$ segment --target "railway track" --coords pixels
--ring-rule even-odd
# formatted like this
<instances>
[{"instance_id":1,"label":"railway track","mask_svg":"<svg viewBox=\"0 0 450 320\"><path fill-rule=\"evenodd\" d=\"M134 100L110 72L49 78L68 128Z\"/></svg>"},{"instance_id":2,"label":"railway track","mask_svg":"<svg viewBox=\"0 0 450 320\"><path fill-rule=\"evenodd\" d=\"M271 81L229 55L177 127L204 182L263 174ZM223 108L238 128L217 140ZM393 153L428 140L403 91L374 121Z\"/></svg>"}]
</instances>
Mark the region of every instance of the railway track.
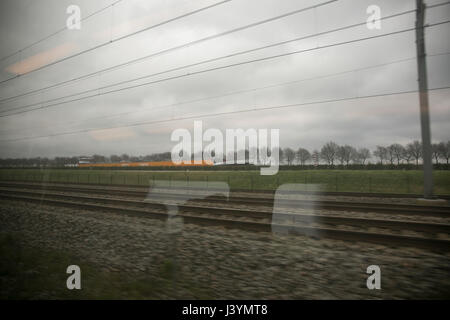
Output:
<instances>
[{"instance_id":1,"label":"railway track","mask_svg":"<svg viewBox=\"0 0 450 320\"><path fill-rule=\"evenodd\" d=\"M0 188L20 188L36 190L57 191L67 191L83 193L106 195L111 195L141 199L156 200L170 200L181 201L190 199L193 202L214 203L230 203L248 206L264 206L273 208L275 202L273 197L253 197L233 196L232 194L227 198L216 196L210 196L206 198L201 198L201 193L196 197L179 192L169 193L161 191L155 191L149 192L148 188L141 190L136 190L109 188L102 187L97 188L87 185L80 186L56 185L45 185L16 183L12 184L0 183ZM345 201L292 199L276 199L276 207L297 208L308 208L362 212L393 213L397 215L421 215L443 217L450 217L450 206L428 206L405 204L398 204L377 202L375 203L356 201Z\"/></svg>"},{"instance_id":2,"label":"railway track","mask_svg":"<svg viewBox=\"0 0 450 320\"><path fill-rule=\"evenodd\" d=\"M173 218L173 212L177 210L177 216L183 218L184 223L189 223L203 225L216 225L240 229L264 232L274 232L283 234L300 235L355 241L361 241L380 244L420 247L449 251L450 243L447 239L450 232L450 224L416 222L385 219L379 219L357 218L284 212L274 212L261 208L243 209L209 206L203 206L187 203L181 204L179 199L148 199L123 199L107 197L103 196L93 196L91 190L84 190L84 194L77 194L81 191L76 188L70 188L55 190L33 188L7 188L3 185L0 189L0 198L91 210L97 210L135 215L146 218L167 219ZM404 230L422 233L424 235L405 235L401 234ZM370 232L371 228L386 229L390 232ZM358 228L358 230L346 230L341 226ZM445 235L445 239L432 237L436 235Z\"/></svg>"}]
</instances>

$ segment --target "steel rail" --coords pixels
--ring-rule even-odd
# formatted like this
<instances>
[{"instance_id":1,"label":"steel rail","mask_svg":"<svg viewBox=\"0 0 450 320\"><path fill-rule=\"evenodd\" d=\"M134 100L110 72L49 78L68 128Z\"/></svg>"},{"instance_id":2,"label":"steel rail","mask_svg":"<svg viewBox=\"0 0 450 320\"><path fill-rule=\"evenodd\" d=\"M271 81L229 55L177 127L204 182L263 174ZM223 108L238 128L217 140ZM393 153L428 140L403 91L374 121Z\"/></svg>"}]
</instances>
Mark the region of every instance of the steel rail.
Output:
<instances>
[{"instance_id":1,"label":"steel rail","mask_svg":"<svg viewBox=\"0 0 450 320\"><path fill-rule=\"evenodd\" d=\"M69 194L51 193L34 191L0 190L0 195L4 194L15 195L38 195L41 199L50 197L58 199L76 201L92 201L107 204L145 208L149 208L164 211L170 209L174 209L181 213L188 214L192 212L203 214L210 214L223 215L242 218L262 219L271 220L293 222L334 224L335 225L348 225L360 227L366 227L387 228L395 230L410 230L422 232L443 233L450 234L450 225L438 223L427 223L395 220L389 219L354 218L338 216L317 215L287 212L254 210L246 209L216 207L210 206L199 206L174 202L154 202L112 198L96 197Z\"/></svg>"},{"instance_id":2,"label":"steel rail","mask_svg":"<svg viewBox=\"0 0 450 320\"><path fill-rule=\"evenodd\" d=\"M385 213L393 213L401 215L422 215L444 217L450 217L450 206L429 206L406 204L383 203L379 202L375 203L349 201L286 199L261 198L255 197L231 196L227 198L216 196L210 196L206 198L201 198L201 194L196 195L194 194L189 195L178 193L171 193L128 190L105 188L101 189L97 188L85 188L65 186L56 186L17 184L8 184L0 183L0 188L5 187L9 188L19 186L23 188L37 190L35 189L54 191L87 193L94 194L114 195L132 197L151 200L151 199L180 200L191 200L191 202L208 202L231 203L247 205L268 206L272 207L276 204L277 207L300 208L312 208L319 209Z\"/></svg>"},{"instance_id":3,"label":"steel rail","mask_svg":"<svg viewBox=\"0 0 450 320\"><path fill-rule=\"evenodd\" d=\"M262 232L275 232L285 235L299 235L308 236L316 238L328 238L337 240L354 241L358 241L395 246L408 246L424 248L428 249L449 251L450 247L450 241L442 239L434 239L422 237L398 235L393 234L353 231L339 229L316 227L307 227L303 226L242 220L226 219L219 217L203 216L187 214L180 214L184 222L188 224L221 226L229 228ZM166 212L149 211L142 208L132 208L128 206L107 205L103 204L82 202L78 201L71 201L55 199L50 199L43 197L35 197L6 194L0 194L0 198L12 200L25 200L28 202L36 202L40 204L45 204L91 210L98 210L149 218L163 219L167 219L172 216ZM128 200L119 200L123 202Z\"/></svg>"}]
</instances>

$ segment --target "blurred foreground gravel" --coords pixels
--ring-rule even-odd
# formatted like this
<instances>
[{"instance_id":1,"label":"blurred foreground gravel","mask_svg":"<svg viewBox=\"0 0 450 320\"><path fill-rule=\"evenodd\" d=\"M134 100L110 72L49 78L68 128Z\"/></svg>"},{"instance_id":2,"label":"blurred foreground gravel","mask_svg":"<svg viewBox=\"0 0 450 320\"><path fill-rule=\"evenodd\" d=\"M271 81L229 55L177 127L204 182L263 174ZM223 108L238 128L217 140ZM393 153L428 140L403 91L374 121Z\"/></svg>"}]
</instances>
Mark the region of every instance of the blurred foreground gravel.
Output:
<instances>
[{"instance_id":1,"label":"blurred foreground gravel","mask_svg":"<svg viewBox=\"0 0 450 320\"><path fill-rule=\"evenodd\" d=\"M222 299L411 299L450 298L450 255L418 249L389 247L369 244L247 232L216 227L206 227L178 224L169 228L167 222L103 212L96 212L2 200L0 204L0 232L18 233L24 245L42 249L59 249L91 262L104 272L123 274L127 277L142 276L155 279L161 276L161 266L168 266L175 271L171 277L172 285L157 296L162 299L194 299L199 298ZM378 265L381 269L381 290L369 290L366 286L366 268L370 265ZM201 291L192 290L193 285Z\"/></svg>"}]
</instances>

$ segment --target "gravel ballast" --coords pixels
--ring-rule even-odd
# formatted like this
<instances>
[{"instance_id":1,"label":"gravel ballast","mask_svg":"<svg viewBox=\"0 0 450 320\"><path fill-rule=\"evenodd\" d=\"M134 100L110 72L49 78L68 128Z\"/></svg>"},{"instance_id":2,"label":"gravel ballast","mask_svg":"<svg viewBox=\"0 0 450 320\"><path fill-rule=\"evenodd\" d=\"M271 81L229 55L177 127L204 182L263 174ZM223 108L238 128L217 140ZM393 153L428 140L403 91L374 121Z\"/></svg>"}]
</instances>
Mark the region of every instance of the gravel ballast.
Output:
<instances>
[{"instance_id":1,"label":"gravel ballast","mask_svg":"<svg viewBox=\"0 0 450 320\"><path fill-rule=\"evenodd\" d=\"M409 299L450 298L450 255L421 249L383 246L370 244L251 232L220 227L189 225L175 219L170 222L129 216L114 213L80 210L27 203L19 201L2 200L0 204L0 232L10 232L20 234L22 243L35 248L64 250L81 259L86 259L105 271L141 275L156 278L161 276L161 266L170 263L175 269L172 288L161 293L157 298L193 299L205 296L214 299ZM381 269L381 290L369 290L366 285L367 275L366 270L369 265L378 265ZM191 290L192 284L202 289L202 296Z\"/></svg>"}]
</instances>

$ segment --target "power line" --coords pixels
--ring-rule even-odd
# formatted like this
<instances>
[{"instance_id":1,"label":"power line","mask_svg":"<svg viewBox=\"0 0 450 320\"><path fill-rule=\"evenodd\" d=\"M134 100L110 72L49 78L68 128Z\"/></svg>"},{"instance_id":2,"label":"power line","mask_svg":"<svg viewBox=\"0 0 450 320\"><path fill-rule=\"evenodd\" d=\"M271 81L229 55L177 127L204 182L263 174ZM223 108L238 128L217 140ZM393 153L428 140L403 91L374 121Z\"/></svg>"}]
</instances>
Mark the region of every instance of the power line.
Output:
<instances>
[{"instance_id":1,"label":"power line","mask_svg":"<svg viewBox=\"0 0 450 320\"><path fill-rule=\"evenodd\" d=\"M186 77L229 68L248 64L280 58L296 54L315 51L327 48L360 42L402 33L413 31L415 31L415 28L410 28L402 30L374 36L352 40L306 49L265 57L232 64L208 69L170 77L152 81L140 84L112 90L104 92L98 92L95 94L82 97L39 107L28 110L20 111L4 115L0 115L0 118L48 108L53 106L66 104L72 102L79 101L112 93L149 85L182 78ZM77 93L39 103L39 104L67 98L90 92L102 90L111 87L137 80L136 78L118 83L93 89L92 89ZM427 25L426 27L431 27L450 22L450 20ZM23 109L38 104L32 104L34 105L19 107ZM4 112L16 110L20 108L13 108L15 109L4 110Z\"/></svg>"},{"instance_id":2,"label":"power line","mask_svg":"<svg viewBox=\"0 0 450 320\"><path fill-rule=\"evenodd\" d=\"M0 100L0 104L28 95L45 91L54 88L62 86L70 83L89 78L98 74L103 74L147 59L192 45L236 32L254 26L254 24L253 24L231 30L211 36L190 42L180 46L174 47L132 60L100 70L84 75L67 80L42 88L30 91ZM350 25L306 36L300 37L285 41L279 42L273 44L239 52L229 55L207 60L197 63L177 68L169 69L169 70L149 75L129 81L134 81L179 70L186 68L220 60L265 49L315 37L356 27L366 25L366 21L359 23ZM382 17L379 20L385 20L408 14L415 13L417 9L414 9L391 15ZM450 1L445 2L429 6L429 8L433 8L445 5L450 4ZM28 107L40 104L40 103L24 106ZM257 24L261 24L261 22L257 22ZM273 17L272 19L280 17Z\"/></svg>"},{"instance_id":3,"label":"power line","mask_svg":"<svg viewBox=\"0 0 450 320\"><path fill-rule=\"evenodd\" d=\"M126 128L139 126L153 124L166 123L176 121L195 119L228 115L271 110L289 108L295 107L330 103L374 98L406 94L417 93L417 90L411 90L409 91L404 91L389 93L371 95L350 97L344 98L320 100L312 102L299 103L264 107L249 109L224 112L214 113L199 115L158 120L139 122L127 125L115 126L107 127L103 128L85 129L75 131L71 131L38 136L33 136L11 139L0 140L0 142L12 142L26 140L32 140L42 138L49 138L51 137L98 131L121 128ZM439 90L450 89L450 85L442 87L429 89L428 91L435 91Z\"/></svg>"},{"instance_id":4,"label":"power line","mask_svg":"<svg viewBox=\"0 0 450 320\"><path fill-rule=\"evenodd\" d=\"M0 57L0 62L18 54L44 41L53 37L62 32L67 30L66 26L62 28L28 45L12 53L1 58ZM124 0L118 0L113 3L94 12L80 20L81 21L85 21L94 16L106 10L123 1Z\"/></svg>"},{"instance_id":5,"label":"power line","mask_svg":"<svg viewBox=\"0 0 450 320\"><path fill-rule=\"evenodd\" d=\"M245 54L294 42L324 35L364 25L368 22L365 21L360 23L350 25L313 34L279 42L272 44L259 47L252 49L242 51L227 55L210 59L187 65L170 69L163 71L128 80L107 86L107 87L111 87L135 81L142 80L147 78L172 72L217 61ZM110 71L116 68L122 67L129 64L137 62L139 60L146 59L152 56L160 54L161 52L140 58L118 65L101 70L76 78L70 79L60 83L19 95L1 100L0 102L20 97L29 94L41 92L48 89L96 75L102 73ZM89 91L72 94L71 95L30 104L0 111L0 112L4 112L32 107L45 103L57 101L69 97L77 96L77 95L89 92ZM403 12L383 17L380 19L389 19L403 15L413 13L417 10L409 10ZM226 32L227 34L238 29L234 29ZM98 89L94 89L90 91L95 91Z\"/></svg>"},{"instance_id":6,"label":"power line","mask_svg":"<svg viewBox=\"0 0 450 320\"><path fill-rule=\"evenodd\" d=\"M426 7L427 9L434 8L450 4L450 1L445 1L447 2L443 2L432 5L426 5ZM417 10L416 8L415 10Z\"/></svg>"},{"instance_id":7,"label":"power line","mask_svg":"<svg viewBox=\"0 0 450 320\"><path fill-rule=\"evenodd\" d=\"M82 51L73 55L66 57L43 66L32 70L26 73L9 78L0 82L1 84L14 79L20 76L26 75L46 68L53 65L60 63L81 55L85 53L93 51L108 45L135 35L137 34L173 21L193 14L227 2L234 1L232 0L226 0L216 4L212 5L195 11L191 13L186 14L155 25L129 34L109 41L93 47ZM297 10L274 18L269 19L261 23L264 23L289 16L301 12L315 8L338 1L339 0L330 0L326 2L316 5L310 7Z\"/></svg>"},{"instance_id":8,"label":"power line","mask_svg":"<svg viewBox=\"0 0 450 320\"><path fill-rule=\"evenodd\" d=\"M338 1L339 0L332 0L316 5L300 9L299 9L280 15L259 21L243 26L229 30L209 36L180 45L159 51L146 56L135 59L116 65L81 76L77 77L55 84L39 89L34 90L11 97L0 100L1 103L27 95L57 87L76 81L91 77L95 75L111 71L154 57L162 55L195 45L227 35L245 30L253 27L271 22L293 15L313 9Z\"/></svg>"},{"instance_id":9,"label":"power line","mask_svg":"<svg viewBox=\"0 0 450 320\"><path fill-rule=\"evenodd\" d=\"M308 81L317 80L328 78L341 75L348 74L371 69L390 65L410 61L416 60L416 57L410 57L389 62L360 68L343 71L314 77L312 77L274 84L261 87L256 87L248 89L234 91L222 94L216 95L195 99L177 102L177 103L162 105L155 107L147 108L149 107L144 107L139 110L118 113L105 116L95 117L87 119L87 121L102 119L102 120L119 116L123 116L131 114L147 109L153 110L178 106L188 104L216 99L225 97L235 95L257 91L284 86L295 84ZM428 55L428 57L432 57L446 55L450 55L449 51L444 53L440 53ZM76 121L78 122L69 122L62 125L66 126L85 122ZM0 130L0 132L11 131L9 128L4 130ZM36 127L34 128L26 128L29 129L37 129L41 127ZM16 129L21 131L24 129Z\"/></svg>"},{"instance_id":10,"label":"power line","mask_svg":"<svg viewBox=\"0 0 450 320\"><path fill-rule=\"evenodd\" d=\"M170 19L156 24L142 29L109 41L100 44L85 50L79 52L61 59L55 61L22 74L19 74L13 77L0 81L0 84L2 84L15 79L22 76L44 69L48 67L68 60L98 49L127 38L135 35L149 30L169 23L186 17L206 10L229 2L234 0L226 0L198 9L176 17Z\"/></svg>"},{"instance_id":11,"label":"power line","mask_svg":"<svg viewBox=\"0 0 450 320\"><path fill-rule=\"evenodd\" d=\"M72 97L91 92L97 92L96 94L61 102L48 105L42 106L28 110L20 111L4 115L0 114L0 117L4 117L29 112L36 110L44 109L55 106L69 103L107 94L135 88L147 85L159 83L171 80L179 79L184 77L196 75L204 73L247 64L257 62L283 57L295 54L313 51L340 45L347 44L364 40L372 39L399 33L407 32L415 30L415 28L411 28L405 30L359 39L337 43L329 45L311 48L267 57L245 61L223 66L213 68L180 75L174 76L140 84L103 92L98 92L98 91L142 79L143 77L124 81L110 85L87 90L77 93L45 101L38 103L11 109L1 110L4 112L18 110L41 104L55 101Z\"/></svg>"}]
</instances>

